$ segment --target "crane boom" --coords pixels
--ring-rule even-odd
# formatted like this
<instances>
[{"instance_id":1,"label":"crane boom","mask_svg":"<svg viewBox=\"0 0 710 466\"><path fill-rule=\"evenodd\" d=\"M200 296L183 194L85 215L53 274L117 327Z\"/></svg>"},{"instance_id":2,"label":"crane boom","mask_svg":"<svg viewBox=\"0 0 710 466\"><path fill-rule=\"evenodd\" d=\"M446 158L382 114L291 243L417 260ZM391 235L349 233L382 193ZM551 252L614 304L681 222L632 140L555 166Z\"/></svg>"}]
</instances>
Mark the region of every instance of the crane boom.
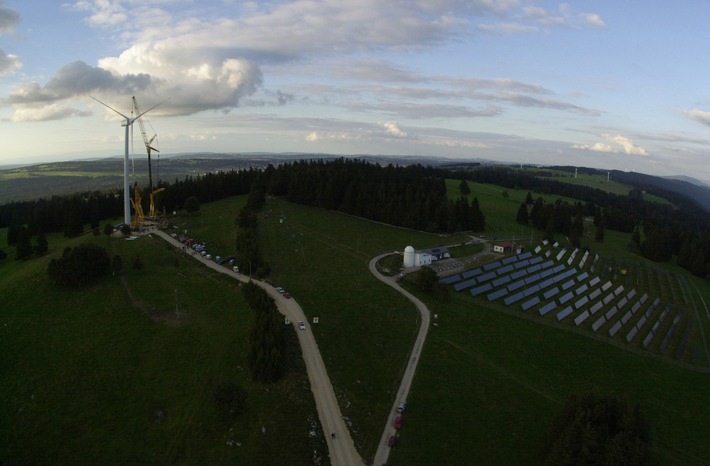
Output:
<instances>
[{"instance_id":1,"label":"crane boom","mask_svg":"<svg viewBox=\"0 0 710 466\"><path fill-rule=\"evenodd\" d=\"M139 126L148 157L149 181L149 192L152 192L153 189L152 176L151 151L159 152L159 150L153 147L152 144L158 134L154 134L149 140L144 126L143 119L138 119ZM134 109L136 114L140 115L144 114L143 113L134 95L132 98Z\"/></svg>"}]
</instances>

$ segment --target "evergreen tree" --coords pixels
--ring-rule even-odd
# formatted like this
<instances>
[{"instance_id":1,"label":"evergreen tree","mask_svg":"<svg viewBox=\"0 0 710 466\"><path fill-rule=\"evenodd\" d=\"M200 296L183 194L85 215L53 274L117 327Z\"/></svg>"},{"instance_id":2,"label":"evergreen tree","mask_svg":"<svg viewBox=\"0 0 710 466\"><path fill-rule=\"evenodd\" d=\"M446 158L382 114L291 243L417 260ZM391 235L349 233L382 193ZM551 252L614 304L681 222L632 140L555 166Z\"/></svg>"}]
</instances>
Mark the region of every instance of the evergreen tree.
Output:
<instances>
[{"instance_id":1,"label":"evergreen tree","mask_svg":"<svg viewBox=\"0 0 710 466\"><path fill-rule=\"evenodd\" d=\"M599 222L596 228L595 237L595 241L600 243L604 242L605 231L603 222Z\"/></svg>"},{"instance_id":2,"label":"evergreen tree","mask_svg":"<svg viewBox=\"0 0 710 466\"><path fill-rule=\"evenodd\" d=\"M0 249L0 261L1 261L7 258L7 253L2 249Z\"/></svg>"},{"instance_id":3,"label":"evergreen tree","mask_svg":"<svg viewBox=\"0 0 710 466\"><path fill-rule=\"evenodd\" d=\"M532 206L534 203L532 196L530 191L528 191L526 196L525 203L528 206Z\"/></svg>"},{"instance_id":4,"label":"evergreen tree","mask_svg":"<svg viewBox=\"0 0 710 466\"><path fill-rule=\"evenodd\" d=\"M480 208L478 198L475 196L470 206L471 230L479 232L485 230L485 218Z\"/></svg>"},{"instance_id":5,"label":"evergreen tree","mask_svg":"<svg viewBox=\"0 0 710 466\"><path fill-rule=\"evenodd\" d=\"M460 184L459 185L460 193L464 196L466 196L471 193L470 187L466 181L467 180L462 180Z\"/></svg>"},{"instance_id":6,"label":"evergreen tree","mask_svg":"<svg viewBox=\"0 0 710 466\"><path fill-rule=\"evenodd\" d=\"M197 197L195 196L191 196L186 199L184 204L183 207L186 212L190 214L197 213L200 209L200 203Z\"/></svg>"},{"instance_id":7,"label":"evergreen tree","mask_svg":"<svg viewBox=\"0 0 710 466\"><path fill-rule=\"evenodd\" d=\"M46 235L40 231L37 236L35 244L34 251L37 256L42 256L48 252L48 241Z\"/></svg>"},{"instance_id":8,"label":"evergreen tree","mask_svg":"<svg viewBox=\"0 0 710 466\"><path fill-rule=\"evenodd\" d=\"M527 225L529 222L529 217L527 204L524 201L519 207L518 212L516 218L516 222L523 225Z\"/></svg>"},{"instance_id":9,"label":"evergreen tree","mask_svg":"<svg viewBox=\"0 0 710 466\"><path fill-rule=\"evenodd\" d=\"M113 227L110 223L106 223L103 231L106 236L110 236L113 232Z\"/></svg>"},{"instance_id":10,"label":"evergreen tree","mask_svg":"<svg viewBox=\"0 0 710 466\"><path fill-rule=\"evenodd\" d=\"M12 224L8 227L7 238L7 242L8 246L11 246L17 244L18 238L18 232L21 227L17 225L13 224Z\"/></svg>"},{"instance_id":11,"label":"evergreen tree","mask_svg":"<svg viewBox=\"0 0 710 466\"><path fill-rule=\"evenodd\" d=\"M16 260L25 260L31 257L33 253L33 248L31 243L31 239L27 230L25 227L19 227L17 231L18 237L17 245L16 250Z\"/></svg>"}]
</instances>

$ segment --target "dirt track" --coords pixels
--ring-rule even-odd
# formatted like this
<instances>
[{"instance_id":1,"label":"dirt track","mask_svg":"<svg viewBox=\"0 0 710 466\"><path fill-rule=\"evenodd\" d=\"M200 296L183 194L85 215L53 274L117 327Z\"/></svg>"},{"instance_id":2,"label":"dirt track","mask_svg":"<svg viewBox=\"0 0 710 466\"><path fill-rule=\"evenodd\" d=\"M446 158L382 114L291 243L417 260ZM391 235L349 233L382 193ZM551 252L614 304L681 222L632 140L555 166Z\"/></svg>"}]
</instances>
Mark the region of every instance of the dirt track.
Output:
<instances>
[{"instance_id":1,"label":"dirt track","mask_svg":"<svg viewBox=\"0 0 710 466\"><path fill-rule=\"evenodd\" d=\"M303 311L295 300L285 298L267 283L256 280L252 280L264 289L275 301L281 313L292 322L297 333L321 424L325 434L325 438L328 446L331 464L337 466L351 466L365 464L356 450L353 441L342 417L337 400L324 363L309 324L306 322L306 331L300 331L297 326L298 321L306 321ZM209 267L243 282L249 281L249 277L234 272L228 268L206 259L187 248L185 254L192 257ZM184 245L163 231L153 229L150 233L157 235L180 250L184 250ZM335 438L331 437L334 432Z\"/></svg>"}]
</instances>

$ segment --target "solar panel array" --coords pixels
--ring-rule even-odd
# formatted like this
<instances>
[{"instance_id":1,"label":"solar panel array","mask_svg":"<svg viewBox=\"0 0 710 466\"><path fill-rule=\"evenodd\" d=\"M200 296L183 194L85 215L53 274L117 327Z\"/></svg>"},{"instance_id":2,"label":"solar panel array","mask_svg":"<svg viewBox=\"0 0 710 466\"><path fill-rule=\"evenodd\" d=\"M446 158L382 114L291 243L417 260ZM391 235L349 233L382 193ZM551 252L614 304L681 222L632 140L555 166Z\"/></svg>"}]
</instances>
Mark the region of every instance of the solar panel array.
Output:
<instances>
[{"instance_id":1,"label":"solar panel array","mask_svg":"<svg viewBox=\"0 0 710 466\"><path fill-rule=\"evenodd\" d=\"M654 324L645 333L643 341L638 343L648 350L657 335L662 333L664 337L659 349L664 353L671 344L672 338L683 321L684 309L677 313L669 305L652 321L653 316L661 303L660 297L656 297L651 305L642 311L650 298L647 292L637 298L637 290L631 286L627 291L624 284L614 285L612 281L603 279L608 263L613 264L606 259L601 261L597 254L591 262L589 252L580 255L577 249L571 251L562 247L556 254L537 246L534 254L529 252L503 258L494 262L443 278L439 282L453 287L456 292L467 290L474 296L484 295L489 302L501 300L507 306L516 306L524 312L535 309L541 317L553 313L559 322L571 316L575 326L587 325L594 333L603 328L610 337L615 337L624 327L630 326L624 334L627 342L631 343L651 320ZM689 323L676 349L676 359L681 356L693 323ZM673 322L664 326L664 321L671 316ZM593 269L601 271L601 276L594 274ZM594 263L585 269L587 262ZM552 247L560 247L556 242ZM576 260L577 267L572 266Z\"/></svg>"}]
</instances>

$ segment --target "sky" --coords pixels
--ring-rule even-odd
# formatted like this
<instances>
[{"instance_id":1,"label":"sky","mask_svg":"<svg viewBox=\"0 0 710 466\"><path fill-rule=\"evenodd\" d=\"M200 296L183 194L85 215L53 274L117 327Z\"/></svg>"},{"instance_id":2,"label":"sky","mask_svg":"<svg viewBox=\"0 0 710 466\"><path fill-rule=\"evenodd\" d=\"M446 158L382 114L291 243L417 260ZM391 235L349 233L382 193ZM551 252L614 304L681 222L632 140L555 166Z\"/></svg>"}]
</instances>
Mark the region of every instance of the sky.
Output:
<instances>
[{"instance_id":1,"label":"sky","mask_svg":"<svg viewBox=\"0 0 710 466\"><path fill-rule=\"evenodd\" d=\"M295 152L343 154L419 155L545 165L567 165L635 171L662 176L684 175L710 182L710 10L707 0L608 0L563 2L540 0L299 0L285 1L187 0L0 0L0 165L123 155L125 134L120 117L94 98L130 117L134 95L143 111L160 104L143 117L148 139L157 134L155 144L163 155L194 152ZM135 157L146 157L139 128L135 128L130 149Z\"/></svg>"}]
</instances>

